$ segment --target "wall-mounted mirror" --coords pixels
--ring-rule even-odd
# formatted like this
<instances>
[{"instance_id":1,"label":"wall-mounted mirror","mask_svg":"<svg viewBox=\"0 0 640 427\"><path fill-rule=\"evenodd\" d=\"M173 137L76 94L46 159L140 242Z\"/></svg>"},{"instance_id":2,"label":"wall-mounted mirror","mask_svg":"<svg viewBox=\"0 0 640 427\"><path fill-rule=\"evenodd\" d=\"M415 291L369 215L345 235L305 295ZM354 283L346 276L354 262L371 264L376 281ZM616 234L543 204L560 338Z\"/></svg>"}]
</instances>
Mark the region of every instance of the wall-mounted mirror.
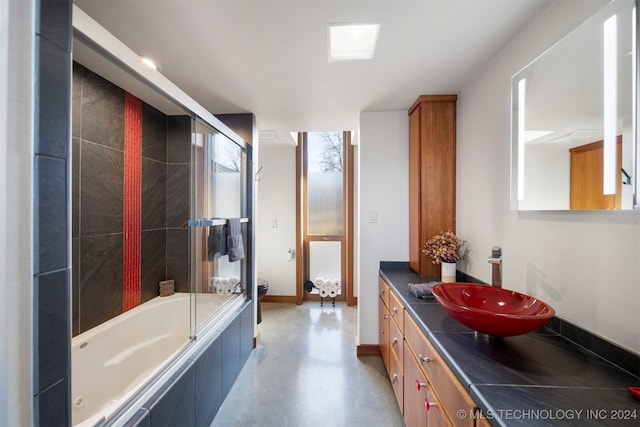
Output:
<instances>
[{"instance_id":1,"label":"wall-mounted mirror","mask_svg":"<svg viewBox=\"0 0 640 427\"><path fill-rule=\"evenodd\" d=\"M614 0L512 77L512 208L520 210L632 209L638 205L636 199L638 154L636 138L636 0Z\"/></svg>"}]
</instances>

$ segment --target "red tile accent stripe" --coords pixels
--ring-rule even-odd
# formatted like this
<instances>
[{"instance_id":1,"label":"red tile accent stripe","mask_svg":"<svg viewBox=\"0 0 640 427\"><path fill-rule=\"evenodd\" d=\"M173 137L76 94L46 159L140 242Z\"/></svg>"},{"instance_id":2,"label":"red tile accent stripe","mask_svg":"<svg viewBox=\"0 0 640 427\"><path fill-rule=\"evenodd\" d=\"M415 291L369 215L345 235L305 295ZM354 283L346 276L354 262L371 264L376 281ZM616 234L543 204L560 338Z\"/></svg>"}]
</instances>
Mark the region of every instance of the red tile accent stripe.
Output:
<instances>
[{"instance_id":1,"label":"red tile accent stripe","mask_svg":"<svg viewBox=\"0 0 640 427\"><path fill-rule=\"evenodd\" d=\"M135 307L140 304L141 215L141 185L142 153L142 105L141 101L129 93L125 93L124 142L124 187L123 210L124 237L123 260L123 312Z\"/></svg>"}]
</instances>

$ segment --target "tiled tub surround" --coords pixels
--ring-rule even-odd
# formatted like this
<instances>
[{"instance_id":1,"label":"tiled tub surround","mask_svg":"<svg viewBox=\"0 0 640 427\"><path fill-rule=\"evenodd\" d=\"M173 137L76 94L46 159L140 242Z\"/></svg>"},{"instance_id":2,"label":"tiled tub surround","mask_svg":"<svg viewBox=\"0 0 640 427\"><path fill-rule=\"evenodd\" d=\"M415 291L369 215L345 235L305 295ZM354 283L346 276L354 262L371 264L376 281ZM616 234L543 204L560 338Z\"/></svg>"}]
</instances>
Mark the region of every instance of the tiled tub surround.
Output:
<instances>
[{"instance_id":1,"label":"tiled tub surround","mask_svg":"<svg viewBox=\"0 0 640 427\"><path fill-rule=\"evenodd\" d=\"M409 292L407 284L434 280L422 277L410 270L407 262L380 262L380 273L403 302L408 312L440 354L492 425L509 426L552 425L613 426L637 426L640 422L640 402L628 393L627 386L640 386L640 357L590 336L587 332L577 333L579 329L557 318L546 327L536 332L514 337L498 338L476 333L454 320L432 299L419 300ZM598 343L598 348L588 349L582 346L587 342ZM615 360L607 360L597 354L614 355ZM573 341L579 335L580 345ZM461 414L468 417L472 414Z\"/></svg>"},{"instance_id":2,"label":"tiled tub surround","mask_svg":"<svg viewBox=\"0 0 640 427\"><path fill-rule=\"evenodd\" d=\"M65 425L70 423L70 342L69 329L71 260L68 255L70 246L69 235L70 176L69 172L71 160L70 137L71 98L71 16L72 2L68 0L35 0L34 5L35 31L33 53L35 62L34 77L33 204L33 364L32 403L34 425ZM28 331L24 331L27 341Z\"/></svg>"},{"instance_id":3,"label":"tiled tub surround","mask_svg":"<svg viewBox=\"0 0 640 427\"><path fill-rule=\"evenodd\" d=\"M108 416L127 401L138 389L150 379L189 342L191 297L189 293L178 293L165 297L156 297L72 339L72 380L73 424L93 426L103 417ZM219 317L223 315L224 306L230 302L232 295L203 294L198 296L198 309L196 323L201 324L213 313L218 313ZM158 331L164 331L159 336Z\"/></svg>"},{"instance_id":4,"label":"tiled tub surround","mask_svg":"<svg viewBox=\"0 0 640 427\"><path fill-rule=\"evenodd\" d=\"M123 312L124 233L125 169L125 92L79 64L73 63L72 215L73 297L73 336L86 331L118 315ZM189 164L191 120L188 116L168 116L142 102L141 120L142 148L140 193L141 207L139 212L140 236L139 287L134 287L139 294L139 304L158 295L158 283L168 278L176 280L176 290L188 292L188 270Z\"/></svg>"}]
</instances>

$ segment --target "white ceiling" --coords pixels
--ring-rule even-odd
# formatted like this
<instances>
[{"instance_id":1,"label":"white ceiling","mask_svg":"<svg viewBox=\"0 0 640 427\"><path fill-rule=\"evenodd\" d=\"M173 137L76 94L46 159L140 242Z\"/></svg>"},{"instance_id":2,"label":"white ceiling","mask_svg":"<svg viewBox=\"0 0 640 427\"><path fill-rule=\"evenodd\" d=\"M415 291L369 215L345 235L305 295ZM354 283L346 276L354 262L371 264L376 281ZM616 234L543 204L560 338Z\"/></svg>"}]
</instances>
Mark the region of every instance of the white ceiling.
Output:
<instances>
[{"instance_id":1,"label":"white ceiling","mask_svg":"<svg viewBox=\"0 0 640 427\"><path fill-rule=\"evenodd\" d=\"M275 131L283 142L292 142L287 133L294 131L357 129L359 112L365 111L406 110L420 94L459 93L463 86L554 0L335 0L75 0L78 6L139 55L152 57L159 65L159 71L212 113L255 113L260 130ZM327 24L372 22L381 24L376 53L372 60L327 62Z\"/></svg>"}]
</instances>

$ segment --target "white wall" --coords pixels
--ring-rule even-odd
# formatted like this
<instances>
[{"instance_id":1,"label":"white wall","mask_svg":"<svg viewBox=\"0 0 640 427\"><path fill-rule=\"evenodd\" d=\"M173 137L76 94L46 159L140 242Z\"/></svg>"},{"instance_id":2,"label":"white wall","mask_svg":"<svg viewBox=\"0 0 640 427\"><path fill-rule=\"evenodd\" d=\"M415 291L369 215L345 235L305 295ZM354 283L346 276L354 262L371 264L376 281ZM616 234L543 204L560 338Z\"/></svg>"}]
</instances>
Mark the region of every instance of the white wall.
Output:
<instances>
[{"instance_id":1,"label":"white wall","mask_svg":"<svg viewBox=\"0 0 640 427\"><path fill-rule=\"evenodd\" d=\"M391 112L365 112L360 114L360 140L358 150L358 168L357 183L359 196L356 241L358 256L356 260L358 295L358 344L378 344L378 273L380 261L409 261L408 174L408 111L393 111ZM377 213L377 223L372 223L369 219L372 212Z\"/></svg>"},{"instance_id":2,"label":"white wall","mask_svg":"<svg viewBox=\"0 0 640 427\"><path fill-rule=\"evenodd\" d=\"M640 212L547 212L517 213L509 208L510 77L558 39L607 2L603 1L558 2L496 58L463 89L458 99L457 230L460 237L468 241L471 251L466 268L467 273L484 281L490 282L491 270L486 260L493 245L503 246L503 287L538 297L552 305L559 316L636 353L640 352Z\"/></svg>"},{"instance_id":3,"label":"white wall","mask_svg":"<svg viewBox=\"0 0 640 427\"><path fill-rule=\"evenodd\" d=\"M296 171L295 164L296 146L273 143L260 143L259 148L259 165L262 169L259 174L260 181L256 183L259 196L257 210L256 248L257 260L257 276L269 283L268 295L275 295L296 296L296 265L295 258L287 262L286 255L289 248L295 250L296 228L296 192L295 179ZM277 228L273 228L274 219L277 223Z\"/></svg>"},{"instance_id":4,"label":"white wall","mask_svg":"<svg viewBox=\"0 0 640 427\"><path fill-rule=\"evenodd\" d=\"M524 210L531 209L541 210L556 209L569 209L570 205L570 158L568 145L556 143L552 144L525 144L525 159L524 200L519 201L519 207Z\"/></svg>"},{"instance_id":5,"label":"white wall","mask_svg":"<svg viewBox=\"0 0 640 427\"><path fill-rule=\"evenodd\" d=\"M0 2L0 207L0 301L0 425L32 425L31 404L33 400L32 379L32 245L33 237L32 233L33 117L34 17L34 5L32 1L11 0Z\"/></svg>"}]
</instances>

